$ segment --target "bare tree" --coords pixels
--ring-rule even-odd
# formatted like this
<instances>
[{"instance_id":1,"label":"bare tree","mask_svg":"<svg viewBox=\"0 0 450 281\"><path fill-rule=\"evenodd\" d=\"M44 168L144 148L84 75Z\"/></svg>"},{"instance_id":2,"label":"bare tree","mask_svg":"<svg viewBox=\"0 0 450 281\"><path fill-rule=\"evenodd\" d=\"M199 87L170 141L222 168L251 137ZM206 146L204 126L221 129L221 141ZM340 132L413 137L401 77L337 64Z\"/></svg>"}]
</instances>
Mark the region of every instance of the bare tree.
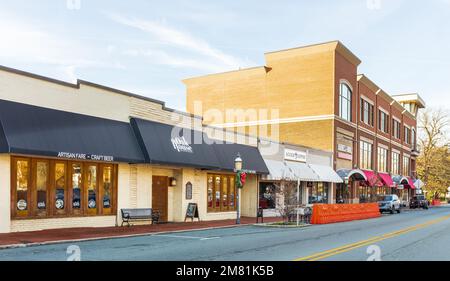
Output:
<instances>
[{"instance_id":1,"label":"bare tree","mask_svg":"<svg viewBox=\"0 0 450 281\"><path fill-rule=\"evenodd\" d=\"M297 200L297 192L298 190L297 185L297 181L282 180L275 185L275 192L277 200L276 208L279 213L283 219L285 223L289 222L289 216L295 213L296 209L300 203Z\"/></svg>"}]
</instances>

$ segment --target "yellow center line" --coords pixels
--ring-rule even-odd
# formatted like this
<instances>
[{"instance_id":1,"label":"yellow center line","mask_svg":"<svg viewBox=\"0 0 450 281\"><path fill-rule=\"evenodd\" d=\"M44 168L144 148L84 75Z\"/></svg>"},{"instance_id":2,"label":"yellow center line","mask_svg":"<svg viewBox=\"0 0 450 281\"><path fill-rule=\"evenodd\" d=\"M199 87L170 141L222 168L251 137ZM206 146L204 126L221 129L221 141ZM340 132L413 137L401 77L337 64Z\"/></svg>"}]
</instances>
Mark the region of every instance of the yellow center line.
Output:
<instances>
[{"instance_id":1,"label":"yellow center line","mask_svg":"<svg viewBox=\"0 0 450 281\"><path fill-rule=\"evenodd\" d=\"M416 230L425 228L443 221L449 219L450 215L445 216L431 220L427 222L396 231L377 236L371 237L371 238L342 246L328 250L311 255L304 257L298 258L293 261L315 261L320 260L343 253L365 246L384 240L405 234Z\"/></svg>"}]
</instances>

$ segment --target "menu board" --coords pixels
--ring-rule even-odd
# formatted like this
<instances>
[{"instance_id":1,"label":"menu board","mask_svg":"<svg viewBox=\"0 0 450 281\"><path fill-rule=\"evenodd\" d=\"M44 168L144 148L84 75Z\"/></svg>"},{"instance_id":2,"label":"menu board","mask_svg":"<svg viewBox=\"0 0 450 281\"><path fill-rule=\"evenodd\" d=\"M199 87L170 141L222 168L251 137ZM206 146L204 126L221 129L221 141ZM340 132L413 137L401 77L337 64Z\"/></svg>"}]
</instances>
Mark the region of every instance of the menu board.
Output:
<instances>
[{"instance_id":1,"label":"menu board","mask_svg":"<svg viewBox=\"0 0 450 281\"><path fill-rule=\"evenodd\" d=\"M194 218L196 218L200 221L199 215L198 212L198 207L197 203L189 203L187 207L185 218L185 222L189 217L193 222Z\"/></svg>"}]
</instances>

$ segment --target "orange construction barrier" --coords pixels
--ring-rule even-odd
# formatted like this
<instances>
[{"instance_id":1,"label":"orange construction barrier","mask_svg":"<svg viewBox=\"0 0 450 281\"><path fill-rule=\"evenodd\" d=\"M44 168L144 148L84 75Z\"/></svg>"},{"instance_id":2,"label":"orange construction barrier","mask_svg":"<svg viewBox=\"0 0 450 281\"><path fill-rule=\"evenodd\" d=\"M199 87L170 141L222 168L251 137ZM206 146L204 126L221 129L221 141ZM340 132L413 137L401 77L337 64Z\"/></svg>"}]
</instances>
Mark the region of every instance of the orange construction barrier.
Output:
<instances>
[{"instance_id":1,"label":"orange construction barrier","mask_svg":"<svg viewBox=\"0 0 450 281\"><path fill-rule=\"evenodd\" d=\"M328 224L333 223L367 219L372 218L376 218L381 216L379 209L378 203L368 203L366 204L315 204L313 207L313 211L311 221L312 224Z\"/></svg>"},{"instance_id":2,"label":"orange construction barrier","mask_svg":"<svg viewBox=\"0 0 450 281\"><path fill-rule=\"evenodd\" d=\"M440 206L441 205L441 201L438 199L433 199L432 201L432 205L435 206Z\"/></svg>"}]
</instances>

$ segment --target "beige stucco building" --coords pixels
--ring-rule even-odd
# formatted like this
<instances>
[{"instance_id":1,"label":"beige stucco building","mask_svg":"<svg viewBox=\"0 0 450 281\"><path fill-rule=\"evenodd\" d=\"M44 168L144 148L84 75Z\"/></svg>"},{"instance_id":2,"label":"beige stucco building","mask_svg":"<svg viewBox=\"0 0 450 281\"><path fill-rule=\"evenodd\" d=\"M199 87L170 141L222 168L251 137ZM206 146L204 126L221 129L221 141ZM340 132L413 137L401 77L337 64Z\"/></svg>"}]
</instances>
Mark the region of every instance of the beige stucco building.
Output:
<instances>
[{"instance_id":1,"label":"beige stucco building","mask_svg":"<svg viewBox=\"0 0 450 281\"><path fill-rule=\"evenodd\" d=\"M149 162L136 156L133 160L124 160L113 153L94 155L96 151L66 151L63 143L55 144L55 149L62 147L58 154L35 152L33 138L38 142L47 135L57 134L61 126L57 120L47 120L52 127L47 129L45 124L38 124L43 129L39 130L33 128L23 120L29 115L38 119L47 116L73 121L75 125L57 136L64 138L64 134L70 135L78 130L89 130L84 132L92 132L92 136L73 136L73 141L90 149L90 142L103 141L105 147L119 140L100 139L100 134L107 136L120 126L119 134L131 132L126 144L134 145L135 156L143 151L133 137L133 129L129 129L130 120L138 119L153 126L169 126L173 127L203 130L201 117L166 108L163 102L83 81L71 84L8 68L0 67L0 100L5 108L23 108L25 112L9 111L0 113L5 144L0 157L0 233L37 230L53 228L114 226L121 224L120 208L161 208L162 220L170 222L184 221L187 205L195 202L198 206L200 220L232 219L236 217L236 190L234 186L234 173L230 163L225 163L218 157L219 166L206 168L181 163L188 156L180 155L181 162L171 164ZM257 185L260 171L252 170L251 163L243 166L250 171L241 199L241 212L243 216L255 216L257 207ZM247 153L258 156L257 147L231 145L228 151ZM101 128L89 128L96 122L110 127L105 131ZM85 125L76 123L84 118L90 118ZM197 146L186 144L185 148L194 149L193 155ZM172 149L169 138L169 146L156 149ZM115 148L123 149L119 142ZM98 149L105 150L100 142ZM29 146L28 150L24 149L25 144ZM46 142L43 146L52 146ZM124 154L129 153L125 147ZM20 139L27 136L27 140Z\"/></svg>"}]
</instances>

